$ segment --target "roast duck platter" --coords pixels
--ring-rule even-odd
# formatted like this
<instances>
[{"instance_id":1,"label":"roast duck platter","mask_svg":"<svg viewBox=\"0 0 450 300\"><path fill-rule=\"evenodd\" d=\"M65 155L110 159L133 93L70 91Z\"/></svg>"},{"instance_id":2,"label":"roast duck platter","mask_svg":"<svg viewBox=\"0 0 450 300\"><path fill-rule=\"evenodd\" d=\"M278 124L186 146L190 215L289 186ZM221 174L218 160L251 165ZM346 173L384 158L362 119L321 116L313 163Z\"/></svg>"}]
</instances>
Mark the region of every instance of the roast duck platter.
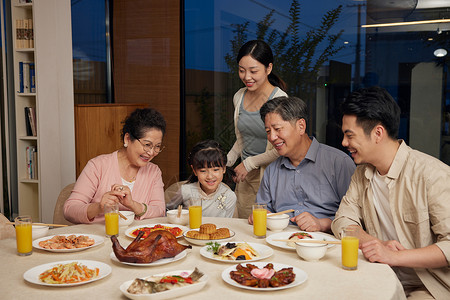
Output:
<instances>
[{"instance_id":1,"label":"roast duck platter","mask_svg":"<svg viewBox=\"0 0 450 300\"><path fill-rule=\"evenodd\" d=\"M180 244L172 233L164 230L158 230L150 233L145 239L141 239L142 235L144 235L144 231L139 232L135 239L125 248L122 247L116 236L111 237L113 251L115 256L120 262L140 264L149 264L165 258L173 258L185 250L193 248L191 247L193 246Z\"/></svg>"}]
</instances>

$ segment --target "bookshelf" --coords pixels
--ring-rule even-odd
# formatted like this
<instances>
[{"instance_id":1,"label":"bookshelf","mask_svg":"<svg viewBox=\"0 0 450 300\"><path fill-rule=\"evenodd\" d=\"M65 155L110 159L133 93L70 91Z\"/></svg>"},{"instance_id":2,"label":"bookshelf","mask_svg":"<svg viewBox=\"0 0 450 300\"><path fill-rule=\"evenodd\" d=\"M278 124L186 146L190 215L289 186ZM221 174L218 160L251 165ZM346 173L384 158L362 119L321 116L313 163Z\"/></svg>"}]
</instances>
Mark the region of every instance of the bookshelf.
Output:
<instances>
[{"instance_id":1,"label":"bookshelf","mask_svg":"<svg viewBox=\"0 0 450 300\"><path fill-rule=\"evenodd\" d=\"M12 0L12 25L15 99L14 100L16 133L18 214L30 214L34 221L41 221L51 223L55 204L60 191L64 186L75 181L75 155L73 84L71 26L70 0Z\"/></svg>"}]
</instances>

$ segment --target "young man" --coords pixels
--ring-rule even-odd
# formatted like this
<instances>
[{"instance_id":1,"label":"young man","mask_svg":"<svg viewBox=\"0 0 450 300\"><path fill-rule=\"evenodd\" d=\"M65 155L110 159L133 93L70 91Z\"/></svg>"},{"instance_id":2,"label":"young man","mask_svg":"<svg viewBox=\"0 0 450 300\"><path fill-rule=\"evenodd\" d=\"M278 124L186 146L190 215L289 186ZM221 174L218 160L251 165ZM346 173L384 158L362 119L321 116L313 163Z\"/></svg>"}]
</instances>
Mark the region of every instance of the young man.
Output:
<instances>
[{"instance_id":1,"label":"young man","mask_svg":"<svg viewBox=\"0 0 450 300\"><path fill-rule=\"evenodd\" d=\"M342 145L348 148L355 162L358 166L353 177L349 188L341 203L332 226L333 232L337 237L346 226L354 226L359 229L360 247L364 255L369 261L388 264L393 267L404 287L407 296L430 297L429 292L437 299L450 299L450 174L450 167L435 158L410 148L401 140L397 140L400 118L400 108L386 90L378 87L360 89L352 94L342 104L343 121L342 130L344 134Z\"/></svg>"},{"instance_id":2,"label":"young man","mask_svg":"<svg viewBox=\"0 0 450 300\"><path fill-rule=\"evenodd\" d=\"M306 132L307 106L301 99L293 97L279 97L265 103L260 110L261 117L264 122L268 140L276 149L281 156L266 168L256 199L258 203L266 204L271 212L276 212L288 209L296 210L291 214L291 221L297 224L301 230L330 232L331 222L342 198L347 190L352 175L355 169L355 165L349 156L337 149L320 143L314 138L310 138ZM249 216L249 224L253 222L252 216Z\"/></svg>"}]
</instances>

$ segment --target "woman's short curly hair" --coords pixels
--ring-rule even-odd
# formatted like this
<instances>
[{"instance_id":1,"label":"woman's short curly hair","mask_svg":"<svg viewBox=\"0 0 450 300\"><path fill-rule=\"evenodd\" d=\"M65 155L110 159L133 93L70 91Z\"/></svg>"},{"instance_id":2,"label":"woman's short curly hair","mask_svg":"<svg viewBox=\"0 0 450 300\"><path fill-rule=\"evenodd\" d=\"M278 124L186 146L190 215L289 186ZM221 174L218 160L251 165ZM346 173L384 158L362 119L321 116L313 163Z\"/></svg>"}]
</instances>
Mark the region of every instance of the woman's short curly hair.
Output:
<instances>
[{"instance_id":1,"label":"woman's short curly hair","mask_svg":"<svg viewBox=\"0 0 450 300\"><path fill-rule=\"evenodd\" d=\"M161 113L156 110L152 108L146 108L142 109L137 109L130 114L123 122L121 136L122 140L127 132L130 136L130 140L138 139L142 138L148 130L152 129L156 129L161 131L164 137L166 126L166 122L164 118Z\"/></svg>"}]
</instances>

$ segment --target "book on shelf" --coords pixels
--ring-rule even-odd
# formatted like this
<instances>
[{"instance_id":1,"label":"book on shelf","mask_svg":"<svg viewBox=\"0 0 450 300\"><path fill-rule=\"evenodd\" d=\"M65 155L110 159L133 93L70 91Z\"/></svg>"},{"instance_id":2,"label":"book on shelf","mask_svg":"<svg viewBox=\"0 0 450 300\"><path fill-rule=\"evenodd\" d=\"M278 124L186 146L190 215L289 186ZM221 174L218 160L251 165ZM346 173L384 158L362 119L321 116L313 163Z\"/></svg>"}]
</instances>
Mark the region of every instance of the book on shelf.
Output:
<instances>
[{"instance_id":1,"label":"book on shelf","mask_svg":"<svg viewBox=\"0 0 450 300\"><path fill-rule=\"evenodd\" d=\"M26 132L27 136L37 136L36 116L36 111L34 107L25 107L25 114Z\"/></svg>"},{"instance_id":2,"label":"book on shelf","mask_svg":"<svg viewBox=\"0 0 450 300\"><path fill-rule=\"evenodd\" d=\"M20 61L19 64L19 88L18 92L21 93L35 93L36 91L35 80L35 66L34 62L24 61Z\"/></svg>"},{"instance_id":3,"label":"book on shelf","mask_svg":"<svg viewBox=\"0 0 450 300\"><path fill-rule=\"evenodd\" d=\"M17 49L32 48L34 47L33 21L31 18L29 19L17 19L15 20L16 28L16 45L15 45Z\"/></svg>"},{"instance_id":4,"label":"book on shelf","mask_svg":"<svg viewBox=\"0 0 450 300\"><path fill-rule=\"evenodd\" d=\"M37 179L37 151L35 146L27 146L26 149L26 157L27 175L27 179Z\"/></svg>"}]
</instances>

